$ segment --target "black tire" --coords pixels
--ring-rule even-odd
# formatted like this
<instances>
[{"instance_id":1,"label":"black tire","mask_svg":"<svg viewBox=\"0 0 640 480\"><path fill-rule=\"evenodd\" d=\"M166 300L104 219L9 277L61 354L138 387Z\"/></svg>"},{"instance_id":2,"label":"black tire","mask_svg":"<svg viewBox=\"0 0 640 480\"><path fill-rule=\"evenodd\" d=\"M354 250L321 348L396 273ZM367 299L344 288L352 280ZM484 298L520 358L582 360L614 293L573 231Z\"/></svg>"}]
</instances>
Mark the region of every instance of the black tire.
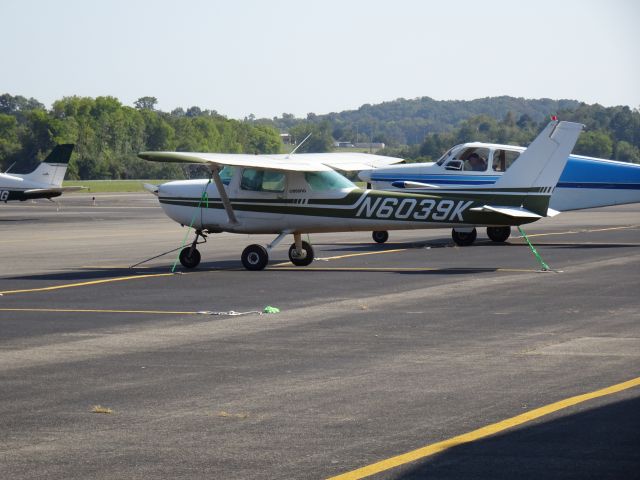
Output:
<instances>
[{"instance_id":1,"label":"black tire","mask_svg":"<svg viewBox=\"0 0 640 480\"><path fill-rule=\"evenodd\" d=\"M511 231L511 227L507 226L502 227L487 227L486 232L488 237L494 242L504 242L510 237Z\"/></svg>"},{"instance_id":2,"label":"black tire","mask_svg":"<svg viewBox=\"0 0 640 480\"><path fill-rule=\"evenodd\" d=\"M181 250L179 256L179 260L182 265L186 268L190 269L194 268L198 266L201 260L201 255L199 251L195 247L192 251L191 247L186 247Z\"/></svg>"},{"instance_id":3,"label":"black tire","mask_svg":"<svg viewBox=\"0 0 640 480\"><path fill-rule=\"evenodd\" d=\"M469 246L473 244L477 236L477 232L474 227L473 230L469 232L459 232L452 228L452 238L455 243L459 246Z\"/></svg>"},{"instance_id":4,"label":"black tire","mask_svg":"<svg viewBox=\"0 0 640 480\"><path fill-rule=\"evenodd\" d=\"M377 243L378 243L382 244L388 241L389 237L389 233L386 231L373 231L372 234L372 239Z\"/></svg>"},{"instance_id":5,"label":"black tire","mask_svg":"<svg viewBox=\"0 0 640 480\"><path fill-rule=\"evenodd\" d=\"M262 245L252 244L245 248L242 253L241 258L242 264L247 270L256 271L263 270L267 266L269 257L267 251Z\"/></svg>"},{"instance_id":6,"label":"black tire","mask_svg":"<svg viewBox=\"0 0 640 480\"><path fill-rule=\"evenodd\" d=\"M313 262L314 258L314 252L312 247L307 241L302 241L302 249L305 255L305 256L300 258L295 256L296 247L294 242L290 247L288 253L290 261L295 265L298 266L307 266Z\"/></svg>"}]
</instances>

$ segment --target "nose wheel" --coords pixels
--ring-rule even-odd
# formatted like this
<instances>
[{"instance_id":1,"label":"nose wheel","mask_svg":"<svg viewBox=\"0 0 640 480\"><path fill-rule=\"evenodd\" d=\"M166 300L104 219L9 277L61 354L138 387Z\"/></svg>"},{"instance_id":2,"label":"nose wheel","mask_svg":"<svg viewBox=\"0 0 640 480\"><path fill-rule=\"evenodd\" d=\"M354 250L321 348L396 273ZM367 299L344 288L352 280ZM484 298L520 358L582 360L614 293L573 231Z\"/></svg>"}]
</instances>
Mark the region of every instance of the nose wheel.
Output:
<instances>
[{"instance_id":1,"label":"nose wheel","mask_svg":"<svg viewBox=\"0 0 640 480\"><path fill-rule=\"evenodd\" d=\"M201 255L199 251L194 247L186 247L182 249L179 255L179 260L182 265L186 268L190 269L194 268L198 266L201 260Z\"/></svg>"},{"instance_id":2,"label":"nose wheel","mask_svg":"<svg viewBox=\"0 0 640 480\"><path fill-rule=\"evenodd\" d=\"M184 248L180 251L179 258L180 263L187 269L192 269L198 266L201 260L201 255L196 246L197 244L206 242L206 237L205 233L201 230L196 230L196 235L192 243L189 247ZM204 240L200 243L199 241L200 236Z\"/></svg>"}]
</instances>

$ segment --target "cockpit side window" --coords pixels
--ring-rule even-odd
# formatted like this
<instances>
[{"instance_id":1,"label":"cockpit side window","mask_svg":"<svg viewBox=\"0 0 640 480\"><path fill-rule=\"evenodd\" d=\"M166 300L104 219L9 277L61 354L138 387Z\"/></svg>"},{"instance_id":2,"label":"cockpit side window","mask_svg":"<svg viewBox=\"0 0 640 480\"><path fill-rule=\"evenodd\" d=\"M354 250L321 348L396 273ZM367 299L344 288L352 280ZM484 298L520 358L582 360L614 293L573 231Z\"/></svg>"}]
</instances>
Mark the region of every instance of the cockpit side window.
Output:
<instances>
[{"instance_id":1,"label":"cockpit side window","mask_svg":"<svg viewBox=\"0 0 640 480\"><path fill-rule=\"evenodd\" d=\"M285 184L285 174L281 172L266 170L248 169L243 169L240 186L241 190L264 192L279 193L284 192Z\"/></svg>"},{"instance_id":2,"label":"cockpit side window","mask_svg":"<svg viewBox=\"0 0 640 480\"><path fill-rule=\"evenodd\" d=\"M471 147L462 151L457 157L458 159L463 161L463 171L486 171L488 166L489 149L480 147Z\"/></svg>"},{"instance_id":3,"label":"cockpit side window","mask_svg":"<svg viewBox=\"0 0 640 480\"><path fill-rule=\"evenodd\" d=\"M516 151L506 150L499 149L494 151L493 155L492 170L498 172L505 172L511 165L520 155L520 152Z\"/></svg>"}]
</instances>

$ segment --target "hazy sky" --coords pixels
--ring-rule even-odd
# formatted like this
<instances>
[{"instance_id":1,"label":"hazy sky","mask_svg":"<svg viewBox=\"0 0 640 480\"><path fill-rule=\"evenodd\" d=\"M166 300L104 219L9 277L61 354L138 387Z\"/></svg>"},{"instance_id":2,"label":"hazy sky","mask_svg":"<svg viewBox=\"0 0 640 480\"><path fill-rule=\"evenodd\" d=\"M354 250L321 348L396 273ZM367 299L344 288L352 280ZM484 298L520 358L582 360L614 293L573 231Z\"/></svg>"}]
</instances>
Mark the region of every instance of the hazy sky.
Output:
<instances>
[{"instance_id":1,"label":"hazy sky","mask_svg":"<svg viewBox=\"0 0 640 480\"><path fill-rule=\"evenodd\" d=\"M391 0L334 1L254 0L112 0L0 0L0 93L34 97L49 106L54 100L71 95L92 96L113 95L129 106L140 96L157 96L160 110L197 105L237 119L250 114L271 117L286 112L302 116L356 108L365 103L428 96L438 99L468 99L504 95L532 98L567 98L610 106L619 104L640 107L640 2L636 0L468 0L427 1Z\"/></svg>"}]
</instances>

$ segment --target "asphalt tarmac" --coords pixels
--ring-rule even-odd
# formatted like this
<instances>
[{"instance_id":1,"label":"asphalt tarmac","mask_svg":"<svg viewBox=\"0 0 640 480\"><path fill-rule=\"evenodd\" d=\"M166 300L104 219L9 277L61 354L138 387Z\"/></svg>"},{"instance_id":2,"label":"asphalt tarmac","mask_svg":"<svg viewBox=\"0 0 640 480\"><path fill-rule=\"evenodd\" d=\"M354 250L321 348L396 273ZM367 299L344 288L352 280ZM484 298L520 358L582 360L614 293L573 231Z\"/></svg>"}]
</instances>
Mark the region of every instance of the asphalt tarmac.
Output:
<instances>
[{"instance_id":1,"label":"asphalt tarmac","mask_svg":"<svg viewBox=\"0 0 640 480\"><path fill-rule=\"evenodd\" d=\"M309 267L293 267L287 260L288 241L273 250L267 271L245 272L238 257L248 243L269 243L273 237L224 234L212 235L200 249L203 261L195 271L171 273L176 251L129 269L140 261L181 246L187 231L164 216L153 197L147 194L95 195L80 194L63 197L60 208L47 201L0 205L0 479L172 478L271 479L371 478L376 479L469 478L497 479L640 478L640 205L630 205L566 213L525 228L539 252L555 272L541 273L537 261L515 230L507 244L494 244L480 231L475 246L455 247L447 230L392 232L389 244L375 245L367 233L311 235L317 258ZM280 314L259 314L267 306L279 307ZM92 413L97 405L112 413Z\"/></svg>"}]
</instances>

